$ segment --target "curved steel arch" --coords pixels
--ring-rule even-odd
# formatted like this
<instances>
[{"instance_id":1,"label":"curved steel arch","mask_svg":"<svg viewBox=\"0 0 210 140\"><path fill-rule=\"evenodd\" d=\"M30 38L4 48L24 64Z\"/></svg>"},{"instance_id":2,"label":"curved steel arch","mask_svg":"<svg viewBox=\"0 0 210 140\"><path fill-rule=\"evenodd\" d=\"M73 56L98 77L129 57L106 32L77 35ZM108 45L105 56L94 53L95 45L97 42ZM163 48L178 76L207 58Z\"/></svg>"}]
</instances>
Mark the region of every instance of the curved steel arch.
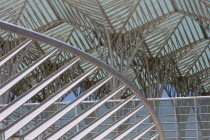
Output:
<instances>
[{"instance_id":1,"label":"curved steel arch","mask_svg":"<svg viewBox=\"0 0 210 140\"><path fill-rule=\"evenodd\" d=\"M34 31L24 28L18 26L2 21L0 21L0 29L10 32L25 36L33 40L39 41L55 47L64 51L66 51L72 53L72 54L90 62L91 63L104 70L122 82L132 91L133 91L135 95L139 97L139 98L148 110L148 111L153 119L154 122L157 130L159 134L161 140L164 140L164 136L160 122L155 112L152 107L148 101L143 95L141 91L124 76L120 73L116 71L112 68L106 64L92 56L72 46L62 42L58 40L44 35Z\"/></svg>"}]
</instances>

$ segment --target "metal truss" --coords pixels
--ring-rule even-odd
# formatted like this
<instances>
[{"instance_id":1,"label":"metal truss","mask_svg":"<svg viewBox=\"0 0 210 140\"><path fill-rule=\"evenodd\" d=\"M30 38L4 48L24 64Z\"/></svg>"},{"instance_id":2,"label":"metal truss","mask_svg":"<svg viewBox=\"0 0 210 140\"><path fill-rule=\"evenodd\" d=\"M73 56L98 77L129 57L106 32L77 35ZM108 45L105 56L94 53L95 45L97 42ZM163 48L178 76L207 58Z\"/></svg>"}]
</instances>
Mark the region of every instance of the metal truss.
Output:
<instances>
[{"instance_id":1,"label":"metal truss","mask_svg":"<svg viewBox=\"0 0 210 140\"><path fill-rule=\"evenodd\" d=\"M132 86L126 88L112 97L114 99L126 99L130 97L132 92L137 93L141 90L142 94L137 94L147 98L162 97L165 92L169 97L186 96L204 96L210 94L210 30L210 4L209 0L124 0L120 1L116 0L47 0L2 0L0 3L0 20L20 26L40 33L38 38L29 37L28 34L15 33L8 28L9 32L4 30L0 30L0 104L4 104L15 103L4 108L11 108L5 112L2 108L2 120L25 102L38 102L45 107L43 110L49 107L44 104L47 99L52 98L51 103L58 101L63 101L71 92L78 97L108 76L107 72L114 76L87 97L86 100L96 100L101 99L109 93L116 90L123 82L128 83L132 82ZM89 54L88 57L73 53L75 50L64 45L60 45L58 50L51 41L45 42L41 36L44 35L51 37ZM95 59L103 61L106 65L95 64ZM134 83L139 89L132 89ZM96 57L91 61L89 55ZM95 71L93 64L99 67ZM56 92L59 96L54 98ZM24 100L17 102L19 98ZM73 80L75 84L70 84Z\"/></svg>"},{"instance_id":2,"label":"metal truss","mask_svg":"<svg viewBox=\"0 0 210 140\"><path fill-rule=\"evenodd\" d=\"M69 45L52 38L36 32L26 29L1 21L0 22L0 28L6 31L21 35L34 40L56 47L57 49L53 49L39 58L34 62L22 71L15 75L10 79L1 85L1 92L0 96L6 93L10 88L16 84L21 80L29 73L36 68L47 59L58 51L59 49L70 53L78 57L73 58L72 60L42 81L30 89L25 93L6 106L1 109L0 116L0 121L2 122L17 109L54 80L68 69L70 68L81 59L85 60L95 65L95 66L85 72L80 76L59 90L50 97L45 99L42 103L25 114L13 123L5 127L3 123L2 124L4 128L1 133L2 133L2 139L7 139L14 135L16 132L22 128L34 118L60 98L74 87L85 78L99 68L109 73L111 76L107 76L102 80L97 83L63 108L58 111L40 123L32 129L28 131L24 134L22 139L34 139L45 130L47 129L71 110L106 83L112 78L114 77L119 80L123 84L118 88L114 89L111 93L103 98L84 112L77 116L66 124L55 131L43 139L58 139L66 133L78 123L84 119L108 100L118 93L127 86L135 95L132 95L123 102L117 105L112 109L100 118L96 120L91 124L87 130L79 131L83 134L78 136L74 139L82 138L101 123L121 108L132 99L136 96L141 100L143 104L132 111L127 115L116 122L116 123L106 130L98 134L94 139L102 139L110 133L128 119L145 106L147 108L150 115L145 118L152 117L154 122L151 126L145 129L140 135L136 136L138 138L142 137L143 135L155 126L159 135L160 139L164 139L164 137L160 123L157 117L155 112L150 104L137 87L132 84L128 79L118 72L113 69L109 66L101 61L86 53ZM6 54L2 60L2 64L6 63L5 59L11 58L11 55L17 54L19 49L15 49L10 52ZM27 44L31 42L31 40L28 40L16 48L23 48L27 46Z\"/></svg>"},{"instance_id":3,"label":"metal truss","mask_svg":"<svg viewBox=\"0 0 210 140\"><path fill-rule=\"evenodd\" d=\"M94 56L103 61L135 83L143 92L146 97L161 97L164 91L169 91L168 96L186 96L209 95L209 54L209 1L197 0L193 1L189 0L127 0L123 2L114 0L108 1L103 1L95 0L87 1L83 0L79 1L75 0L21 0L10 0L1 2L0 19L47 35L72 45ZM11 89L13 93L17 94L12 97L18 96L42 79L70 60L72 56L64 52L57 52L55 57L44 64L46 68L52 64L52 69L44 69L37 70L32 73L28 77L21 81ZM51 49L49 45L44 46L37 42L33 42L29 48L17 53L22 56L14 58L14 65L9 72L3 69L1 76L1 83L3 83L17 72L22 70L26 66ZM22 38L13 35L2 31L0 34L2 39L2 47L1 56L3 56L15 47L22 43ZM67 83L63 79L62 83L54 81L56 86L52 86L45 95L41 92L33 98L33 101L43 101L45 96L48 96ZM71 78L75 77L87 68L81 66L77 73L71 74ZM114 79L110 81L112 90L120 84ZM117 94L116 98L124 98L130 95L128 91L121 95ZM104 88L104 93L97 93L97 98L107 93L105 85ZM6 103L12 99L5 95L4 102ZM74 92L75 96L79 96L81 92L75 89ZM35 82L30 85L25 84L31 80ZM98 81L104 76L99 74ZM69 70L66 75L71 73ZM36 75L40 75L39 79ZM64 77L59 78L64 79Z\"/></svg>"}]
</instances>

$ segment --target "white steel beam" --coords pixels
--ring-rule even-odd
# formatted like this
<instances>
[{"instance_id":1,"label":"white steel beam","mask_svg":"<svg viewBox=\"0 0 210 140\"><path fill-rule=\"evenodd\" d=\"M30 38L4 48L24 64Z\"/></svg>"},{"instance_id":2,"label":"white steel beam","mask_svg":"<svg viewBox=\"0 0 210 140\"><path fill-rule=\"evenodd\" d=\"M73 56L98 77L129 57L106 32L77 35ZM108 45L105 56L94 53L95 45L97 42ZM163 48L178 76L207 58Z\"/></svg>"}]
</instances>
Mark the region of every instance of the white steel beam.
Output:
<instances>
[{"instance_id":1,"label":"white steel beam","mask_svg":"<svg viewBox=\"0 0 210 140\"><path fill-rule=\"evenodd\" d=\"M89 125L74 135L70 138L68 139L71 140L78 140L82 138L86 135L96 127L99 125L113 114L121 108L131 100L135 97L135 95L131 95L131 96L117 105L102 116L97 119L94 121Z\"/></svg>"},{"instance_id":2,"label":"white steel beam","mask_svg":"<svg viewBox=\"0 0 210 140\"><path fill-rule=\"evenodd\" d=\"M69 84L68 84L57 92L55 93L40 104L34 108L30 111L28 112L14 123L9 126L9 127L4 130L4 135L6 139L13 135L14 134L25 125L38 115L52 104L61 97L85 78L95 70L98 68L96 67L94 67L84 73L76 79L74 80Z\"/></svg>"},{"instance_id":3,"label":"white steel beam","mask_svg":"<svg viewBox=\"0 0 210 140\"><path fill-rule=\"evenodd\" d=\"M24 48L32 42L32 40L28 39L16 47L8 53L2 57L0 59L0 67L6 62L18 53Z\"/></svg>"},{"instance_id":4,"label":"white steel beam","mask_svg":"<svg viewBox=\"0 0 210 140\"><path fill-rule=\"evenodd\" d=\"M67 123L59 129L50 134L49 136L44 139L50 140L57 139L66 133L77 124L84 119L90 114L98 108L112 97L122 90L123 89L125 88L125 85L123 85L116 89L108 95L107 96L103 98L95 104L90 107L83 112L79 115L73 119L69 122Z\"/></svg>"},{"instance_id":5,"label":"white steel beam","mask_svg":"<svg viewBox=\"0 0 210 140\"><path fill-rule=\"evenodd\" d=\"M122 139L137 127L147 119L151 116L149 115L147 115L138 121L133 125L128 128L124 131L117 135L113 138L111 139L113 140L117 140Z\"/></svg>"},{"instance_id":6,"label":"white steel beam","mask_svg":"<svg viewBox=\"0 0 210 140\"><path fill-rule=\"evenodd\" d=\"M149 140L153 140L159 136L159 134L157 133L155 134L149 138Z\"/></svg>"},{"instance_id":7,"label":"white steel beam","mask_svg":"<svg viewBox=\"0 0 210 140\"><path fill-rule=\"evenodd\" d=\"M147 127L147 128L140 132L131 139L133 140L138 140L145 134L152 129L155 125L156 124L151 124L151 125Z\"/></svg>"},{"instance_id":8,"label":"white steel beam","mask_svg":"<svg viewBox=\"0 0 210 140\"><path fill-rule=\"evenodd\" d=\"M55 47L67 52L71 53L81 58L82 59L86 60L104 70L126 85L135 95L139 97L139 98L148 110L154 122L156 127L159 134L160 140L164 140L164 134L159 120L153 108L140 90L124 76L120 73L109 66L103 62L97 59L89 54L82 51L70 45L53 38L34 31L9 23L5 22L0 20L0 29L10 32L15 33L20 35L25 36L33 40L39 41Z\"/></svg>"},{"instance_id":9,"label":"white steel beam","mask_svg":"<svg viewBox=\"0 0 210 140\"><path fill-rule=\"evenodd\" d=\"M57 51L59 50L57 49L53 49L53 50L47 53L41 57L33 63L28 67L19 73L17 74L6 82L1 85L0 88L0 96L4 94L6 92L13 86L28 74L36 68L43 62L47 59L53 54Z\"/></svg>"},{"instance_id":10,"label":"white steel beam","mask_svg":"<svg viewBox=\"0 0 210 140\"><path fill-rule=\"evenodd\" d=\"M144 105L140 105L140 106L136 108L130 112L128 113L124 116L118 120L113 124L102 132L96 135L93 139L93 140L97 140L102 139L115 129L128 119L131 117L137 112L144 107Z\"/></svg>"},{"instance_id":11,"label":"white steel beam","mask_svg":"<svg viewBox=\"0 0 210 140\"><path fill-rule=\"evenodd\" d=\"M47 118L42 122L25 134L23 137L24 140L33 139L35 138L45 130L51 126L54 123L67 113L72 109L78 105L79 103L85 99L99 88L112 78L112 76L107 76L109 77L105 78L95 85L89 89L81 95L71 102L69 103L64 107L58 111L56 112L48 118Z\"/></svg>"},{"instance_id":12,"label":"white steel beam","mask_svg":"<svg viewBox=\"0 0 210 140\"><path fill-rule=\"evenodd\" d=\"M56 78L68 69L74 64L79 61L80 58L77 57L75 58L67 64L49 76L38 84L22 95L15 100L11 103L5 107L1 110L0 111L0 121L2 121L4 119L10 114L23 104L26 102L32 97L36 94L42 89L46 86Z\"/></svg>"}]
</instances>

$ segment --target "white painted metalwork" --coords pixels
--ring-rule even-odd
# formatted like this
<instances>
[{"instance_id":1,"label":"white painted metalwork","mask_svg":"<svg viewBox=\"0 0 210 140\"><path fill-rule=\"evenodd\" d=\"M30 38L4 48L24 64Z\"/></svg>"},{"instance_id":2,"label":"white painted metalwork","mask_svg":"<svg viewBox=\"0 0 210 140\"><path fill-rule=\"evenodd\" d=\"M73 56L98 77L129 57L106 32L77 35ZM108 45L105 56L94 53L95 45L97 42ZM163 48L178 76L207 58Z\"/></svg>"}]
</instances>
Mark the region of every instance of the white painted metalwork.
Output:
<instances>
[{"instance_id":1,"label":"white painted metalwork","mask_svg":"<svg viewBox=\"0 0 210 140\"><path fill-rule=\"evenodd\" d=\"M94 137L93 140L97 140L102 139L116 128L132 116L145 106L143 105L141 105L135 109L127 114L128 115L124 116L109 127L105 130Z\"/></svg>"},{"instance_id":2,"label":"white painted metalwork","mask_svg":"<svg viewBox=\"0 0 210 140\"><path fill-rule=\"evenodd\" d=\"M158 137L158 134L156 134L152 136L149 140L153 140Z\"/></svg>"},{"instance_id":3,"label":"white painted metalwork","mask_svg":"<svg viewBox=\"0 0 210 140\"><path fill-rule=\"evenodd\" d=\"M6 82L0 86L0 96L4 94L7 91L18 82L33 70L36 68L43 62L51 56L57 51L59 50L57 49L55 49L51 51L40 58L35 62L21 72L10 79ZM1 122L1 118L0 120Z\"/></svg>"},{"instance_id":4,"label":"white painted metalwork","mask_svg":"<svg viewBox=\"0 0 210 140\"><path fill-rule=\"evenodd\" d=\"M210 122L209 124L210 117L209 119L210 112L208 111L209 105L210 96L201 97L200 95L196 97L190 97L168 98L152 98L148 99L153 105L158 103L162 104L158 107L156 107L158 116L159 116L163 130L165 134L165 139L186 139L190 137L193 139L197 139L197 135L201 139L208 139L210 136L209 130ZM110 133L106 139L111 139L110 135L114 136L122 132L130 126L134 125L146 115L144 108L130 118L130 120L125 122L119 127ZM88 134L89 135L83 138L87 139L91 139L91 137L88 137L91 132L92 136L93 136L103 130L102 126L106 125L108 127L114 123L115 119L114 120L115 115L111 115L106 121L102 123L96 128ZM91 115L84 119L90 124L92 119L94 121L96 118L109 110L105 105L97 110ZM141 101L137 99L132 99L126 106L120 109L121 111L115 114L122 116L122 112L127 112L128 108L130 110L137 108L133 103L141 104ZM81 121L78 125L74 127L74 129L69 130L67 134L60 139L68 138L71 133L72 136L74 132L77 132L83 128L84 121ZM80 111L80 106L76 106L67 116L66 116L61 119L66 119L71 120L71 116L77 116ZM140 132L143 127L140 125L124 138L131 139L132 136ZM61 107L69 103L67 102L58 102L53 105L56 109L55 111L53 108L53 113ZM152 128L145 136L140 139L150 139L155 132ZM88 106L92 105L97 101L81 101L81 106ZM124 100L119 99L117 100L110 100L106 102L106 105L112 105L115 103L117 104ZM39 105L39 103L29 103L23 105L20 110L24 108L29 108L32 106ZM62 127L62 120L60 120L55 124L58 128ZM142 123L143 126L147 125L153 121L149 119ZM197 108L197 112L194 112L192 109L190 113L188 108ZM180 129L177 131L179 135L176 135L176 124ZM196 125L190 125L192 124L198 124L201 128L196 129ZM44 120L44 117L39 116L37 119ZM181 112L177 112L178 114L175 112L179 110L183 110ZM42 112L44 113L49 111L49 109ZM188 120L190 119L190 121L184 121L185 119ZM198 118L196 122L195 116ZM185 128L183 124L187 124ZM179 120L174 120L175 117ZM193 103L195 99L196 104ZM176 111L174 110L174 103ZM187 132L194 132L192 133L186 133ZM207 129L201 129L205 127ZM43 139L45 137L40 137ZM127 126L126 128L123 126ZM203 134L199 133L202 132ZM185 129L185 131L182 130Z\"/></svg>"},{"instance_id":5,"label":"white painted metalwork","mask_svg":"<svg viewBox=\"0 0 210 140\"><path fill-rule=\"evenodd\" d=\"M108 98L113 98L114 104L120 99L130 100L129 95L136 94L150 115L139 119L138 124L134 124L121 133L120 124L127 118L133 118L130 115L118 120L116 115L114 124L98 134L93 134L91 130L83 137L77 139L91 139L95 137L105 138L111 136L120 138L130 133L140 125L144 124L143 120L150 116L150 121L154 126L151 131L147 129L138 133L134 139L138 139L147 132L154 136L149 138L164 140L164 135L160 122L154 109L161 108L161 104L154 99L153 108L146 98L160 98L165 94L170 97L185 96L210 95L210 22L209 18L210 12L210 0L127 0L123 1L115 0L108 1L103 0L0 0L0 104L3 104L0 111L0 139L8 139L17 135L21 137L31 134L34 130L38 133L27 138L49 139L56 138L67 139L81 133L80 122L85 121L89 114L109 102ZM96 104L76 116L71 120L58 128L56 120L62 120L61 116L71 110L70 104L74 104L77 113L84 95L88 101L99 100ZM68 97L70 90L76 99L52 115L43 115L48 110L52 110L56 100L62 101ZM200 139L198 128L205 128L201 135L206 135L205 131L208 126L200 121L206 114L199 117L196 113L200 111L198 103L194 101L194 114L196 125L196 138ZM178 129L187 127L178 123L179 117L176 117L175 124L177 137L172 139L182 139L182 134ZM37 106L25 113L24 108L26 102L40 102ZM181 110L176 109L174 100L173 108L176 116L180 116ZM119 85L125 85L125 90L117 92ZM98 87L92 85L97 85L104 80L109 82ZM41 123L36 117L45 116L45 120ZM74 135L71 130L73 126L78 127ZM94 93L90 95L90 90L94 87ZM76 65L70 69L71 62ZM119 106L109 109L111 112ZM117 131L116 136L114 130L115 126ZM165 116L159 116L161 120ZM111 92L109 96L103 97ZM134 111L139 107L135 106Z\"/></svg>"},{"instance_id":6,"label":"white painted metalwork","mask_svg":"<svg viewBox=\"0 0 210 140\"><path fill-rule=\"evenodd\" d=\"M32 97L39 91L51 82L57 77L67 70L68 69L74 64L79 61L80 58L76 58L74 59L65 66L63 67L53 74L38 84L30 90L28 91L20 97L17 99L12 103L7 106L1 110L0 109L1 114L0 117L0 121L2 121L4 119L10 114L23 104L26 102ZM55 50L51 53L53 53L58 50Z\"/></svg>"},{"instance_id":7,"label":"white painted metalwork","mask_svg":"<svg viewBox=\"0 0 210 140\"><path fill-rule=\"evenodd\" d=\"M4 56L0 58L0 67L6 62L13 57L24 48L32 42L33 41L29 39L27 40L15 48Z\"/></svg>"},{"instance_id":8,"label":"white painted metalwork","mask_svg":"<svg viewBox=\"0 0 210 140\"><path fill-rule=\"evenodd\" d=\"M41 133L49 127L63 116L72 109L96 90L112 78L112 76L109 76L98 83L92 87L87 91L73 101L68 104L63 108L61 109L57 112L51 116L44 121L42 122L37 126L28 132L27 132L23 138L23 139L27 140L28 139L33 139L35 138ZM57 133L56 137L58 137L58 138L64 134L66 133L62 133L62 135L59 135L59 133ZM78 123L78 122L79 121L75 122Z\"/></svg>"},{"instance_id":9,"label":"white painted metalwork","mask_svg":"<svg viewBox=\"0 0 210 140\"><path fill-rule=\"evenodd\" d=\"M53 135L48 136L46 139L53 140L53 139L57 139L63 135L67 132L77 124L84 119L91 113L94 111L107 101L120 91L125 88L124 84L123 86L121 86L112 92L104 98L102 99L82 113L73 119L69 122L64 125L66 126L64 126L52 133Z\"/></svg>"},{"instance_id":10,"label":"white painted metalwork","mask_svg":"<svg viewBox=\"0 0 210 140\"><path fill-rule=\"evenodd\" d=\"M14 32L24 36L26 36L30 38L59 48L64 51L69 52L85 60L90 62L95 65L112 75L123 83L140 98L145 107L147 108L154 122L159 134L160 138L160 139L164 139L164 135L163 135L161 126L155 112L149 103L144 97L137 87L132 84L128 79L121 74L110 67L101 61L88 54L77 49L69 45L39 33L33 32L35 31L30 31L26 29L7 23L0 21L0 28L10 32ZM37 136L51 125L57 120L68 112L65 112L72 109L71 105L69 108L69 106L63 109L62 109L53 115L37 126L33 129L29 130L29 132L25 134L24 138L34 138ZM79 98L72 102L76 105L86 98ZM117 106L118 108L111 111L111 114L118 110L118 109L123 106ZM86 94L85 93L83 97L89 97L87 96L91 94L90 93ZM108 118L109 112L108 115L101 119L103 119ZM98 124L100 124L101 120L97 120ZM58 135L61 136L61 135L62 134ZM131 99L130 97L129 100ZM76 103L74 102L77 101ZM40 128L42 129L37 129Z\"/></svg>"},{"instance_id":11,"label":"white painted metalwork","mask_svg":"<svg viewBox=\"0 0 210 140\"><path fill-rule=\"evenodd\" d=\"M89 125L74 135L70 138L68 139L76 140L82 138L86 135L96 127L104 121L113 114L117 111L127 103L135 97L135 95L131 95L131 96L124 101L123 101L116 106L108 112L104 114L104 115L100 117Z\"/></svg>"},{"instance_id":12,"label":"white painted metalwork","mask_svg":"<svg viewBox=\"0 0 210 140\"><path fill-rule=\"evenodd\" d=\"M124 131L117 135L113 138L112 139L112 140L116 140L123 139L123 137L124 137L130 133L132 131L138 126L150 117L150 115L149 115L145 116L145 117L141 119L133 125Z\"/></svg>"},{"instance_id":13,"label":"white painted metalwork","mask_svg":"<svg viewBox=\"0 0 210 140\"><path fill-rule=\"evenodd\" d=\"M91 73L98 68L96 68L96 67L90 70L89 70L82 75L76 79L71 83L67 85L56 93L50 97L45 101L43 102L32 110L28 112L28 113L23 116L13 124L6 129L4 133L6 139L13 135L14 133L20 129L30 121L42 112L48 107L58 100L61 97L71 89L85 78ZM77 61L80 59L76 59Z\"/></svg>"},{"instance_id":14,"label":"white painted metalwork","mask_svg":"<svg viewBox=\"0 0 210 140\"><path fill-rule=\"evenodd\" d=\"M146 133L156 125L154 124L152 124L149 126L144 130L132 138L132 140L138 140Z\"/></svg>"}]
</instances>

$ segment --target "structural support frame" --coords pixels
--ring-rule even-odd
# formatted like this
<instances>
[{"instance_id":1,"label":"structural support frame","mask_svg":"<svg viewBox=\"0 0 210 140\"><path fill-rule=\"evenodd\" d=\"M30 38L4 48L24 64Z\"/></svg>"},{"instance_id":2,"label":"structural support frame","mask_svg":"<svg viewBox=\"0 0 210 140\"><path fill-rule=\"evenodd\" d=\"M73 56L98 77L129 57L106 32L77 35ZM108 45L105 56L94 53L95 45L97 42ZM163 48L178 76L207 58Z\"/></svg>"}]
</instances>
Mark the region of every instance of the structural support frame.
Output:
<instances>
[{"instance_id":1,"label":"structural support frame","mask_svg":"<svg viewBox=\"0 0 210 140\"><path fill-rule=\"evenodd\" d=\"M79 57L90 62L91 63L104 70L119 80L123 83L140 99L147 109L151 116L154 122L160 138L160 140L164 140L164 136L160 122L155 112L152 107L148 101L143 95L141 91L124 76L120 73L115 70L103 62L88 54L68 44L62 42L53 38L47 36L28 29L20 27L16 25L12 24L2 21L0 21L0 29L3 30L25 36L33 40L39 41L55 47L59 49L73 54L74 55Z\"/></svg>"}]
</instances>

